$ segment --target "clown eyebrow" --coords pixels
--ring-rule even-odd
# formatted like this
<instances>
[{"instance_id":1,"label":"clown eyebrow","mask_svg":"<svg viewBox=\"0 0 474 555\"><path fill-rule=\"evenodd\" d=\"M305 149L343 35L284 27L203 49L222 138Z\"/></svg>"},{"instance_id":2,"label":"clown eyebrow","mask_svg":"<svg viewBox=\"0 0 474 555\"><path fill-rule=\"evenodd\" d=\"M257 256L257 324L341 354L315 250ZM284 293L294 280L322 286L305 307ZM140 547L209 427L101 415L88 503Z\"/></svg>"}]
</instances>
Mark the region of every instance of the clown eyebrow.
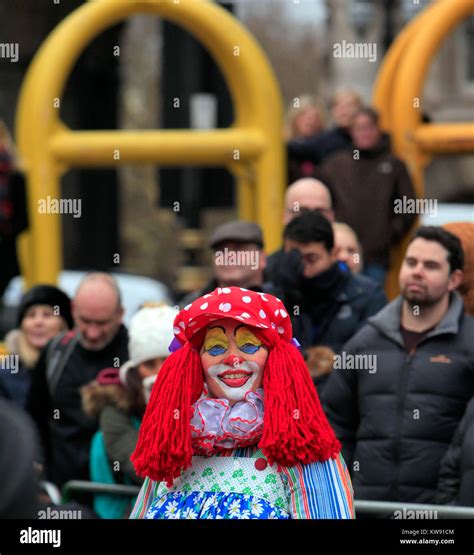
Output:
<instances>
[{"instance_id":1,"label":"clown eyebrow","mask_svg":"<svg viewBox=\"0 0 474 555\"><path fill-rule=\"evenodd\" d=\"M210 327L206 328L209 330L214 329L221 329L224 334L225 334L225 329L221 326L212 326L214 327Z\"/></svg>"},{"instance_id":2,"label":"clown eyebrow","mask_svg":"<svg viewBox=\"0 0 474 555\"><path fill-rule=\"evenodd\" d=\"M236 333L240 328L247 327L243 324L239 325L234 329L234 338L236 335Z\"/></svg>"}]
</instances>

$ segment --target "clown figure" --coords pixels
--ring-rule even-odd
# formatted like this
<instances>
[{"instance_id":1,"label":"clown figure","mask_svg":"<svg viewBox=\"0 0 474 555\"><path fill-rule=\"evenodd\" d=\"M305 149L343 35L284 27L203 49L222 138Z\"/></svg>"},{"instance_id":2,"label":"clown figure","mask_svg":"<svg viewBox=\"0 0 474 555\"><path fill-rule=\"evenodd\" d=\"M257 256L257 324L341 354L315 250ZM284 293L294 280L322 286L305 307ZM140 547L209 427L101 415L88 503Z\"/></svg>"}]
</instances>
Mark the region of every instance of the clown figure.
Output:
<instances>
[{"instance_id":1,"label":"clown figure","mask_svg":"<svg viewBox=\"0 0 474 555\"><path fill-rule=\"evenodd\" d=\"M166 360L155 383L141 428L137 447L132 457L137 473L146 478L130 518L161 519L318 519L322 518L347 519L354 518L352 487L348 471L340 453L341 447L323 412L308 370L292 336L291 322L282 302L273 296L237 287L228 287L200 297L177 314L174 324L175 338L170 348L173 352Z\"/></svg>"}]
</instances>

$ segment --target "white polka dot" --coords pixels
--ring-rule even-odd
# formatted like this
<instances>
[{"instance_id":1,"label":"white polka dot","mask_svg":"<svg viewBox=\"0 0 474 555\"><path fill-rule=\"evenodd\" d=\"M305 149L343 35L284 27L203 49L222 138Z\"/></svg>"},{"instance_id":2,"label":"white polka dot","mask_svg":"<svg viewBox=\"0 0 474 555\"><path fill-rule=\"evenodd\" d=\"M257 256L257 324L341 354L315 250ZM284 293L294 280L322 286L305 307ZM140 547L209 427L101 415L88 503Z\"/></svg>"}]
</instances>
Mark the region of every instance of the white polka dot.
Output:
<instances>
[{"instance_id":1,"label":"white polka dot","mask_svg":"<svg viewBox=\"0 0 474 555\"><path fill-rule=\"evenodd\" d=\"M207 294L202 297L204 298L208 298L212 296L211 294Z\"/></svg>"},{"instance_id":2,"label":"white polka dot","mask_svg":"<svg viewBox=\"0 0 474 555\"><path fill-rule=\"evenodd\" d=\"M184 322L180 322L179 325L183 330L184 330L186 326Z\"/></svg>"},{"instance_id":3,"label":"white polka dot","mask_svg":"<svg viewBox=\"0 0 474 555\"><path fill-rule=\"evenodd\" d=\"M272 322L271 325L271 326L274 330L276 327L275 323Z\"/></svg>"},{"instance_id":4,"label":"white polka dot","mask_svg":"<svg viewBox=\"0 0 474 555\"><path fill-rule=\"evenodd\" d=\"M179 334L181 330L180 329L179 327L174 327L173 330L174 334Z\"/></svg>"},{"instance_id":5,"label":"white polka dot","mask_svg":"<svg viewBox=\"0 0 474 555\"><path fill-rule=\"evenodd\" d=\"M268 302L268 299L263 295L265 294L260 293L261 297L263 301Z\"/></svg>"},{"instance_id":6,"label":"white polka dot","mask_svg":"<svg viewBox=\"0 0 474 555\"><path fill-rule=\"evenodd\" d=\"M227 294L231 293L231 289L229 288L222 288L222 293Z\"/></svg>"},{"instance_id":7,"label":"white polka dot","mask_svg":"<svg viewBox=\"0 0 474 555\"><path fill-rule=\"evenodd\" d=\"M264 312L262 308L259 312L259 314L260 318L265 319L267 316L265 312Z\"/></svg>"},{"instance_id":8,"label":"white polka dot","mask_svg":"<svg viewBox=\"0 0 474 555\"><path fill-rule=\"evenodd\" d=\"M189 304L185 306L184 309L185 310L187 311L191 308L192 304Z\"/></svg>"},{"instance_id":9,"label":"white polka dot","mask_svg":"<svg viewBox=\"0 0 474 555\"><path fill-rule=\"evenodd\" d=\"M279 309L277 309L274 311L274 315L277 317L279 314Z\"/></svg>"},{"instance_id":10,"label":"white polka dot","mask_svg":"<svg viewBox=\"0 0 474 555\"><path fill-rule=\"evenodd\" d=\"M221 303L218 308L219 308L220 311L224 312L228 312L230 311L232 307L230 303Z\"/></svg>"},{"instance_id":11,"label":"white polka dot","mask_svg":"<svg viewBox=\"0 0 474 555\"><path fill-rule=\"evenodd\" d=\"M280 308L280 313L283 318L286 318L288 316L286 312L287 311L285 311L281 309Z\"/></svg>"},{"instance_id":12,"label":"white polka dot","mask_svg":"<svg viewBox=\"0 0 474 555\"><path fill-rule=\"evenodd\" d=\"M251 303L252 298L248 296L244 296L243 298L242 296L242 301L245 303Z\"/></svg>"},{"instance_id":13,"label":"white polka dot","mask_svg":"<svg viewBox=\"0 0 474 555\"><path fill-rule=\"evenodd\" d=\"M239 288L240 290L245 292L249 290L245 288Z\"/></svg>"},{"instance_id":14,"label":"white polka dot","mask_svg":"<svg viewBox=\"0 0 474 555\"><path fill-rule=\"evenodd\" d=\"M218 286L217 291L217 292L219 296L222 292L222 289L219 287Z\"/></svg>"},{"instance_id":15,"label":"white polka dot","mask_svg":"<svg viewBox=\"0 0 474 555\"><path fill-rule=\"evenodd\" d=\"M192 322L191 322L187 325L190 327L192 327L196 325L196 322L194 321Z\"/></svg>"},{"instance_id":16,"label":"white polka dot","mask_svg":"<svg viewBox=\"0 0 474 555\"><path fill-rule=\"evenodd\" d=\"M279 334L283 334L285 330L284 329L283 327L279 326L277 329L277 330Z\"/></svg>"},{"instance_id":17,"label":"white polka dot","mask_svg":"<svg viewBox=\"0 0 474 555\"><path fill-rule=\"evenodd\" d=\"M200 309L205 310L208 306L208 302L203 303L200 307Z\"/></svg>"},{"instance_id":18,"label":"white polka dot","mask_svg":"<svg viewBox=\"0 0 474 555\"><path fill-rule=\"evenodd\" d=\"M235 317L241 321L244 319L240 316L237 316Z\"/></svg>"},{"instance_id":19,"label":"white polka dot","mask_svg":"<svg viewBox=\"0 0 474 555\"><path fill-rule=\"evenodd\" d=\"M265 328L269 327L263 324L259 323L255 325L257 326L255 327L264 328Z\"/></svg>"},{"instance_id":20,"label":"white polka dot","mask_svg":"<svg viewBox=\"0 0 474 555\"><path fill-rule=\"evenodd\" d=\"M240 315L244 318L251 318L250 314L249 314L246 312L245 312Z\"/></svg>"},{"instance_id":21,"label":"white polka dot","mask_svg":"<svg viewBox=\"0 0 474 555\"><path fill-rule=\"evenodd\" d=\"M283 302L278 298L276 298L277 301L281 303Z\"/></svg>"}]
</instances>

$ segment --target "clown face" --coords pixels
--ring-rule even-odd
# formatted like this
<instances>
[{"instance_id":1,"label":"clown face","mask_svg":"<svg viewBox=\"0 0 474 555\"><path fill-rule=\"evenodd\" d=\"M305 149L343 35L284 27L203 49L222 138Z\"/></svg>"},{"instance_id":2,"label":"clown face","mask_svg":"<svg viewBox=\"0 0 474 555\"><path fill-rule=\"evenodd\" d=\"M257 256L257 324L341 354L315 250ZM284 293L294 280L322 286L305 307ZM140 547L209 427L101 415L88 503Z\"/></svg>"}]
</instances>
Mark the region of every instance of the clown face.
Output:
<instances>
[{"instance_id":1,"label":"clown face","mask_svg":"<svg viewBox=\"0 0 474 555\"><path fill-rule=\"evenodd\" d=\"M204 377L211 397L228 399L231 404L244 399L246 394L261 387L263 376L263 371L268 355L268 351L259 338L253 333L249 327L230 319L221 319L212 323L207 329L200 353L204 372Z\"/></svg>"}]
</instances>

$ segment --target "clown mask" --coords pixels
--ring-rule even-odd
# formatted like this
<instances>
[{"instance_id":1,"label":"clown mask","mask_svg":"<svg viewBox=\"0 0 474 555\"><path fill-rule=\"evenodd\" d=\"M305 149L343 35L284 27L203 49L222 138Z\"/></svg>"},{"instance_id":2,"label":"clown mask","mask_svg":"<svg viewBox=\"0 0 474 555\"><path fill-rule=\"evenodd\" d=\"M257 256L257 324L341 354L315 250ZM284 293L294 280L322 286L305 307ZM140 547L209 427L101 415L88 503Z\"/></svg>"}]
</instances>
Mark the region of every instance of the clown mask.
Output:
<instances>
[{"instance_id":1,"label":"clown mask","mask_svg":"<svg viewBox=\"0 0 474 555\"><path fill-rule=\"evenodd\" d=\"M205 381L211 397L228 399L231 405L244 399L248 392L254 392L262 385L263 372L268 355L268 350L250 328L232 319L221 319L214 322L207 329L200 352L203 368Z\"/></svg>"}]
</instances>

